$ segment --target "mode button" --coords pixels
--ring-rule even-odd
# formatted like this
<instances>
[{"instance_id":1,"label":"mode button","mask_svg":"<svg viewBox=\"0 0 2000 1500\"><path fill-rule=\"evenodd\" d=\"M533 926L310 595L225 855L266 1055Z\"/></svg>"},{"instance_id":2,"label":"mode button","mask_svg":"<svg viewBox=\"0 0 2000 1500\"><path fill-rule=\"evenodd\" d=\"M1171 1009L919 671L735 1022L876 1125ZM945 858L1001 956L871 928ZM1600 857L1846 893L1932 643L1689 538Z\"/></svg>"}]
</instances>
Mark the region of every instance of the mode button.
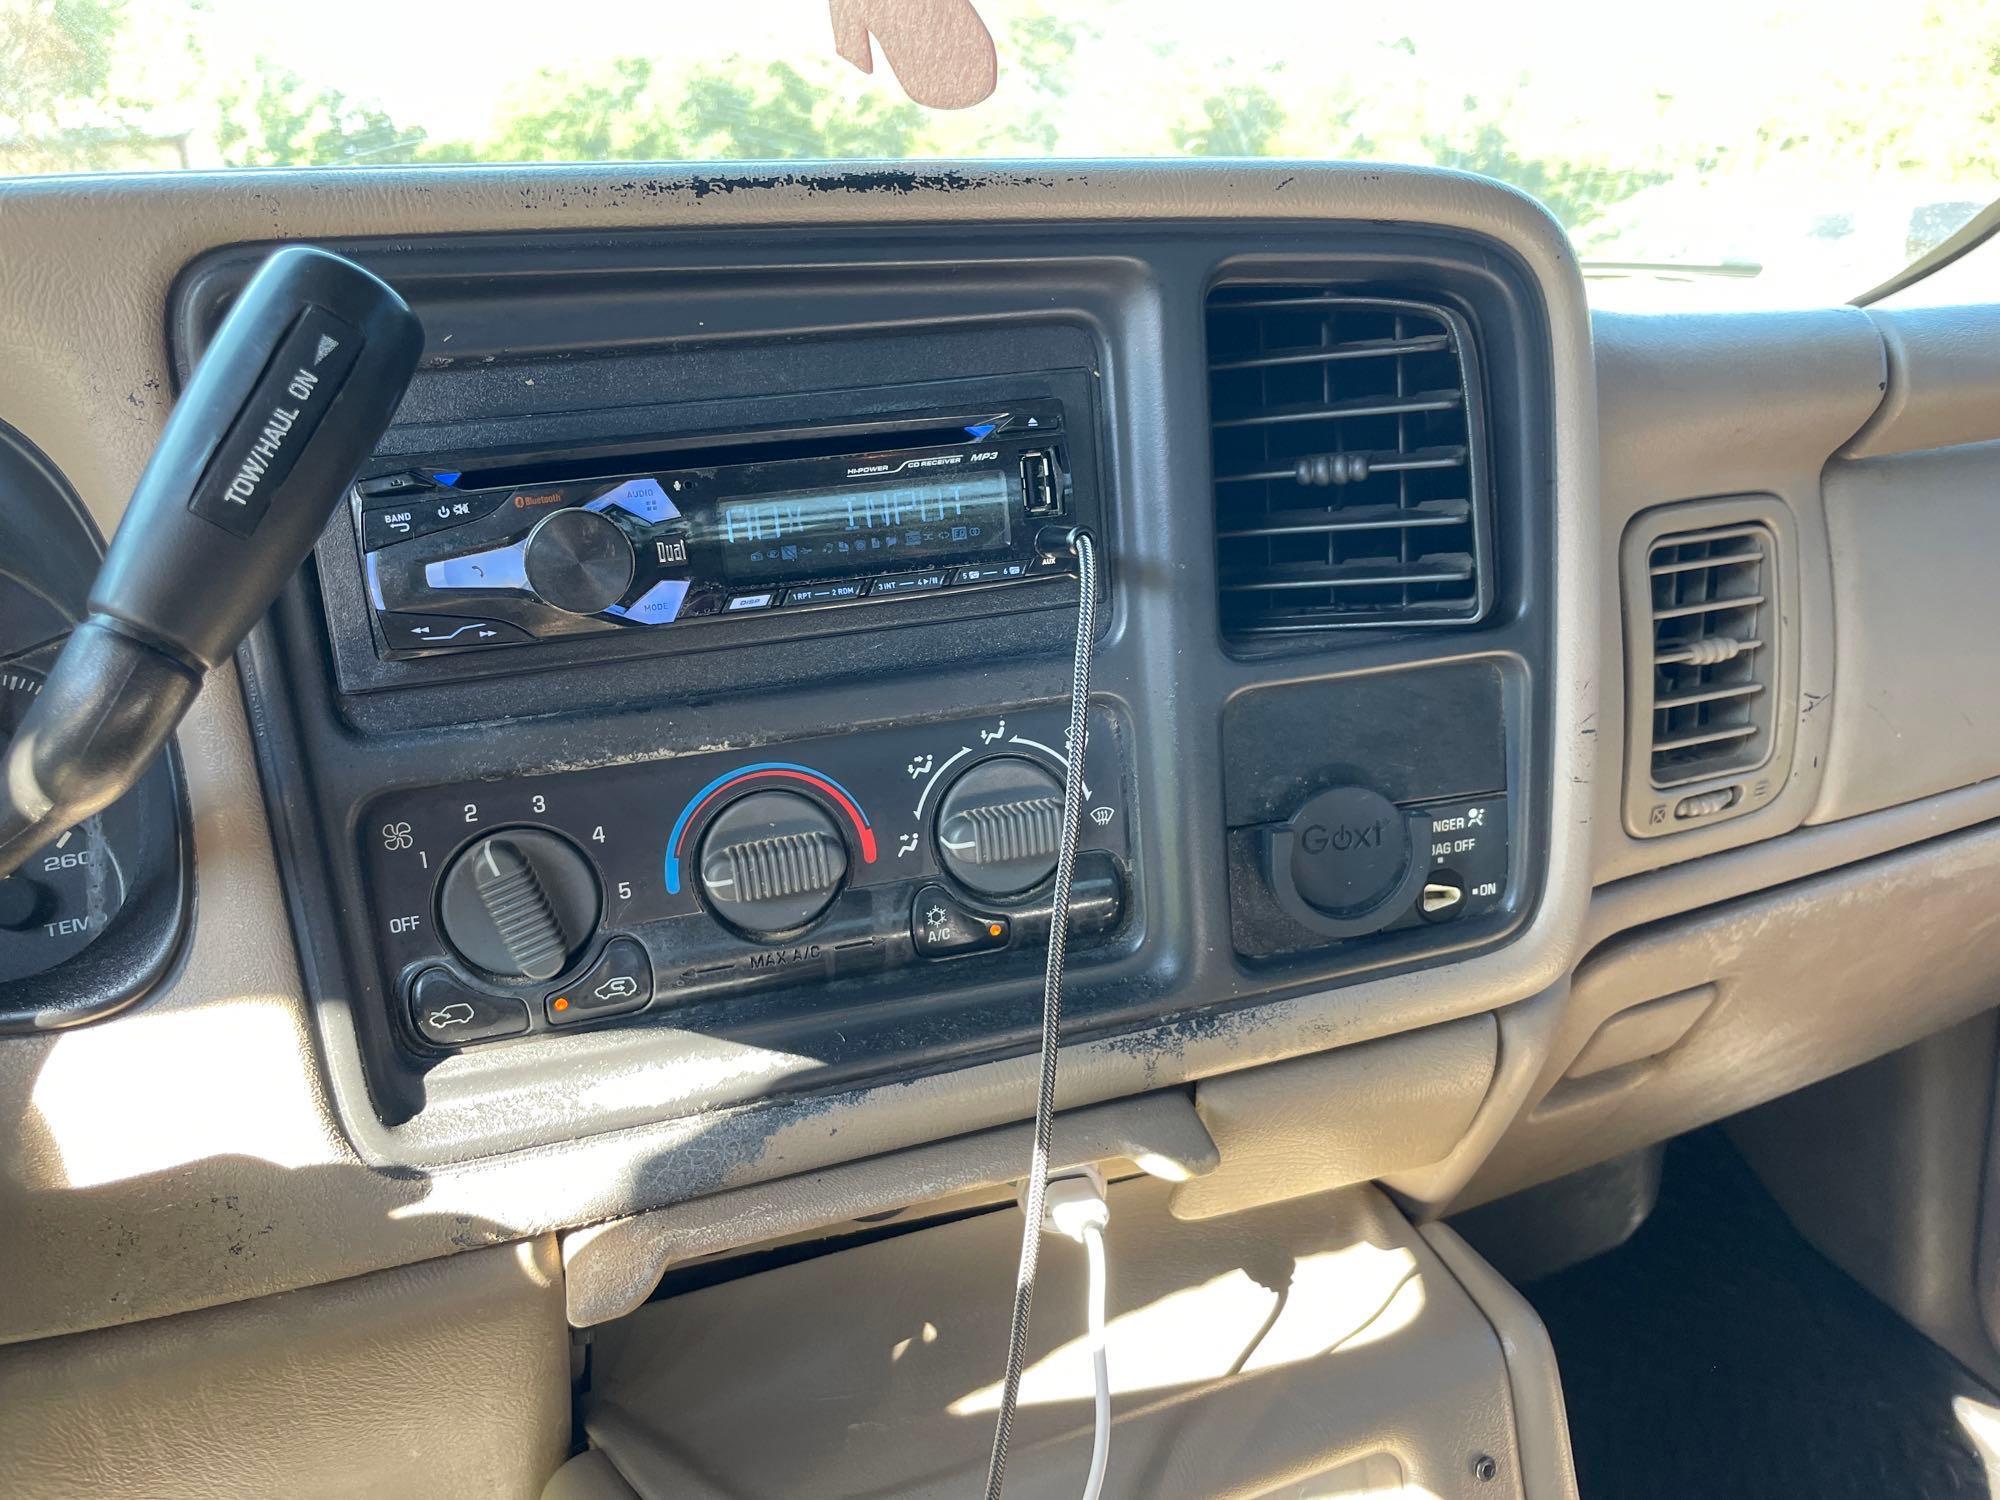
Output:
<instances>
[{"instance_id":1,"label":"mode button","mask_svg":"<svg viewBox=\"0 0 2000 1500\"><path fill-rule=\"evenodd\" d=\"M529 1029L530 1019L526 1004L517 997L474 989L443 968L430 968L418 976L410 988L411 1020L426 1040L440 1047L452 1047L523 1033Z\"/></svg>"}]
</instances>

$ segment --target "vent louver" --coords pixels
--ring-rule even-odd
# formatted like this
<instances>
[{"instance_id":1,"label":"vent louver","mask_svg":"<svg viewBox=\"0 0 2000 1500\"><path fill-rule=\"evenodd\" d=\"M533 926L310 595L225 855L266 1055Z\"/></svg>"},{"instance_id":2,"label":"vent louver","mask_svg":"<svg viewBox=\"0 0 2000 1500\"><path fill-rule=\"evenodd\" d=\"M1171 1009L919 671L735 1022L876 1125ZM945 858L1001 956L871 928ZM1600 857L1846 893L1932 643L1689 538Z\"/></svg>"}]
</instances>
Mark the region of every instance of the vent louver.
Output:
<instances>
[{"instance_id":1,"label":"vent louver","mask_svg":"<svg viewBox=\"0 0 2000 1500\"><path fill-rule=\"evenodd\" d=\"M1653 785L1665 788L1762 764L1771 750L1773 634L1776 622L1774 536L1765 526L1750 524L1663 535L1653 542L1646 557L1650 586L1652 663L1651 770Z\"/></svg>"},{"instance_id":2,"label":"vent louver","mask_svg":"<svg viewBox=\"0 0 2000 1500\"><path fill-rule=\"evenodd\" d=\"M1648 509L1632 519L1620 545L1626 672L1624 826L1636 838L1652 838L1752 815L1780 798L1788 785L1802 714L1800 686L1801 601L1796 521L1776 496L1749 494L1676 502Z\"/></svg>"},{"instance_id":3,"label":"vent louver","mask_svg":"<svg viewBox=\"0 0 2000 1500\"><path fill-rule=\"evenodd\" d=\"M1221 617L1225 636L1239 638L1338 628L1450 624L1477 620L1489 604L1483 433L1469 327L1450 309L1415 302L1349 296L1307 286L1226 286L1209 295L1207 325Z\"/></svg>"}]
</instances>

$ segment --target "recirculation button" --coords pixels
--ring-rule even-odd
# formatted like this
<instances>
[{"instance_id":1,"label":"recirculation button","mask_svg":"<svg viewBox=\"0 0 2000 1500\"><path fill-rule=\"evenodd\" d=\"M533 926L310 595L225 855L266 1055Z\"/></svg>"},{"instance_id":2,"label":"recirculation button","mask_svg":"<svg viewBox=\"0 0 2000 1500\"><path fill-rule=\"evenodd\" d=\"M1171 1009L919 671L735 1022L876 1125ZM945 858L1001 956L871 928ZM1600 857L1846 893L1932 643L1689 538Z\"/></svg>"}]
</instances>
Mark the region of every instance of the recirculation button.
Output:
<instances>
[{"instance_id":1,"label":"recirculation button","mask_svg":"<svg viewBox=\"0 0 2000 1500\"><path fill-rule=\"evenodd\" d=\"M562 1026L640 1009L650 1001L654 988L650 962L643 946L631 937L612 938L594 965L580 978L546 997L546 1012L551 1025Z\"/></svg>"}]
</instances>

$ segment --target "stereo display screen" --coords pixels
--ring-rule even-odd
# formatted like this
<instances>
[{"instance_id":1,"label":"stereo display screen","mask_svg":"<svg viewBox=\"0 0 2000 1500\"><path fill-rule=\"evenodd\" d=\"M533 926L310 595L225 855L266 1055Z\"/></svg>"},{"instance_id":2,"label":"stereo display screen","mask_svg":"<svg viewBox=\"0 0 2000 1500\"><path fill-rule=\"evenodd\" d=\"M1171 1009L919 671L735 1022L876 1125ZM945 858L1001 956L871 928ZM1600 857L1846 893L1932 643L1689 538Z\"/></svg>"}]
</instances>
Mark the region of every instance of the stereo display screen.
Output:
<instances>
[{"instance_id":1,"label":"stereo display screen","mask_svg":"<svg viewBox=\"0 0 2000 1500\"><path fill-rule=\"evenodd\" d=\"M733 582L771 582L920 569L939 559L964 560L1009 548L1020 483L1018 476L1000 469L980 474L827 490L800 491L715 499L695 521L695 537L720 547L725 576Z\"/></svg>"}]
</instances>

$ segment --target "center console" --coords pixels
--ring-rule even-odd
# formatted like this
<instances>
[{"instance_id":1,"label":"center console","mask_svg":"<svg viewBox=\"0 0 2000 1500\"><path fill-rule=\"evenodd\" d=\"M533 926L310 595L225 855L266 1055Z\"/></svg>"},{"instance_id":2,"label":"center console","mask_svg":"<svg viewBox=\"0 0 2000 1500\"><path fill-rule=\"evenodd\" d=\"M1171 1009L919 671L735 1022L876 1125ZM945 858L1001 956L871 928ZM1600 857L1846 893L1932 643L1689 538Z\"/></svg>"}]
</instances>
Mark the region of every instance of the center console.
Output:
<instances>
[{"instance_id":1,"label":"center console","mask_svg":"<svg viewBox=\"0 0 2000 1500\"><path fill-rule=\"evenodd\" d=\"M339 1110L365 1158L417 1168L641 1128L743 1136L647 1170L812 1160L767 1145L779 1119L811 1132L816 1154L851 1149L812 1123L839 1100L869 1099L886 1144L939 1077L1033 1051L1049 925L1068 922L1065 1028L1155 1088L1254 1009L1498 953L1523 930L1546 875L1549 532L1544 359L1531 286L1471 240L1352 226L1339 254L1304 231L1272 231L1273 256L1243 262L1213 226L1152 236L1138 261L1122 230L996 233L976 271L946 242L905 230L893 267L872 234L830 233L784 267L756 261L756 235L342 243L415 306L434 340L392 428L242 663L295 926ZM1079 583L1072 554L1047 539L1080 524L1098 537L1101 595L1086 742L1064 736ZM203 259L181 281L174 330L184 358L199 348L259 247ZM1081 857L1067 914L1051 902L1065 776L1083 783ZM954 1129L1016 1119L1020 1100L995 1094Z\"/></svg>"}]
</instances>

